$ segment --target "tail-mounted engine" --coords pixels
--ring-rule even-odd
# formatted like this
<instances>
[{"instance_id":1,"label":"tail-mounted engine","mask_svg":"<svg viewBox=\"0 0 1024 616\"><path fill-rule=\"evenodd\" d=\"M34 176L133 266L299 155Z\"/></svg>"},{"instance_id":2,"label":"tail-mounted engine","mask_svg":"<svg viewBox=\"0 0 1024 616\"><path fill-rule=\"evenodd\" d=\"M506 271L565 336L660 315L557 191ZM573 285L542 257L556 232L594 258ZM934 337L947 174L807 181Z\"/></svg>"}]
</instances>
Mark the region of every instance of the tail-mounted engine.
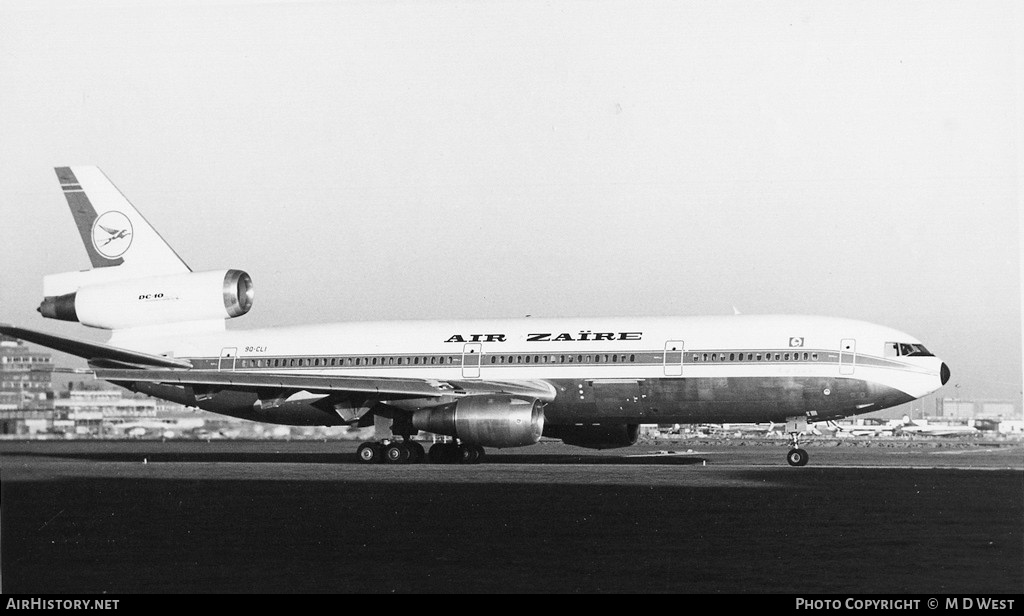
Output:
<instances>
[{"instance_id":1,"label":"tail-mounted engine","mask_svg":"<svg viewBox=\"0 0 1024 616\"><path fill-rule=\"evenodd\" d=\"M73 293L45 298L38 310L44 317L79 322L88 326L106 329L120 329L149 325L232 318L246 314L252 306L254 293L252 279L246 272L231 269L205 272L198 272L132 279L83 286Z\"/></svg>"},{"instance_id":2,"label":"tail-mounted engine","mask_svg":"<svg viewBox=\"0 0 1024 616\"><path fill-rule=\"evenodd\" d=\"M419 430L456 437L469 444L502 448L531 445L537 443L544 430L544 416L541 403L537 400L527 400L503 396L489 396L482 395L466 397L457 402L415 412L412 418L413 426Z\"/></svg>"}]
</instances>

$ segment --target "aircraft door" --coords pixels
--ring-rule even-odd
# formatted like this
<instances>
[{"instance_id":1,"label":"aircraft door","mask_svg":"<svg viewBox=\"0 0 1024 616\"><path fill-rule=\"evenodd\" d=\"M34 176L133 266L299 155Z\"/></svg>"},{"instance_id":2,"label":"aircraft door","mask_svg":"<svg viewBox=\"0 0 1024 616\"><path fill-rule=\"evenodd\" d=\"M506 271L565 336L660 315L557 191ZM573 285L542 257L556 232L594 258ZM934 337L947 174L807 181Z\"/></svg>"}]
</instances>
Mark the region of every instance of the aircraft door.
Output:
<instances>
[{"instance_id":1,"label":"aircraft door","mask_svg":"<svg viewBox=\"0 0 1024 616\"><path fill-rule=\"evenodd\" d=\"M237 351L237 347L227 347L222 349L218 365L218 370L224 371L228 370L233 371L235 367Z\"/></svg>"},{"instance_id":2,"label":"aircraft door","mask_svg":"<svg viewBox=\"0 0 1024 616\"><path fill-rule=\"evenodd\" d=\"M480 374L482 347L481 343L468 343L464 345L462 361L462 374L463 378L480 378Z\"/></svg>"},{"instance_id":3,"label":"aircraft door","mask_svg":"<svg viewBox=\"0 0 1024 616\"><path fill-rule=\"evenodd\" d=\"M682 364L683 358L684 342L680 340L670 340L665 343L664 366L664 372L665 376L682 376Z\"/></svg>"},{"instance_id":4,"label":"aircraft door","mask_svg":"<svg viewBox=\"0 0 1024 616\"><path fill-rule=\"evenodd\" d=\"M839 370L840 375L850 375L854 374L856 360L855 343L855 339L842 339L840 347Z\"/></svg>"}]
</instances>

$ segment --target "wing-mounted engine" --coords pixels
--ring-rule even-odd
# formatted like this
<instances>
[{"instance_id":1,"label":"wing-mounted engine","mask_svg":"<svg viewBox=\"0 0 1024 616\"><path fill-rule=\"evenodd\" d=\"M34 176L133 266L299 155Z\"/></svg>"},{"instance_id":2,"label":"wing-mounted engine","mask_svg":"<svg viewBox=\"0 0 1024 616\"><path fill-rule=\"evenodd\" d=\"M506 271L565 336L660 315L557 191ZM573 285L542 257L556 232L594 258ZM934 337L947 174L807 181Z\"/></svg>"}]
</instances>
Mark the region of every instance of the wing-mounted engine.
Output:
<instances>
[{"instance_id":1,"label":"wing-mounted engine","mask_svg":"<svg viewBox=\"0 0 1024 616\"><path fill-rule=\"evenodd\" d=\"M231 269L203 272L195 272L112 281L81 286L74 292L45 298L37 310L45 317L69 321L77 321L92 327L115 330L150 325L233 318L246 314L252 306L254 294L252 278L243 271Z\"/></svg>"},{"instance_id":2,"label":"wing-mounted engine","mask_svg":"<svg viewBox=\"0 0 1024 616\"><path fill-rule=\"evenodd\" d=\"M636 443L639 433L639 424L612 424L608 425L549 425L545 427L543 436L561 439L566 444L595 449L610 449L630 446Z\"/></svg>"},{"instance_id":3,"label":"wing-mounted engine","mask_svg":"<svg viewBox=\"0 0 1024 616\"><path fill-rule=\"evenodd\" d=\"M496 395L479 395L464 398L452 403L417 411L412 415L412 422L415 429L458 438L470 444L500 448L525 446L537 443L544 430L544 416L541 402L534 399L525 399Z\"/></svg>"}]
</instances>

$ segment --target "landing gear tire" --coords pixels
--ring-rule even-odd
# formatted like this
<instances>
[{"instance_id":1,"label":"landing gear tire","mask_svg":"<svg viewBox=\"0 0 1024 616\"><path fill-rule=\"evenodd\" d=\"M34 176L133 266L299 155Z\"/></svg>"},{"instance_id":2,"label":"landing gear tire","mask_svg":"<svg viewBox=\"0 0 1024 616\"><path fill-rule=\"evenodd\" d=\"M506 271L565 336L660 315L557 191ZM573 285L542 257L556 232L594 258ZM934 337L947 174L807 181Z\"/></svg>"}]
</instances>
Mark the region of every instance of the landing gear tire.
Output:
<instances>
[{"instance_id":1,"label":"landing gear tire","mask_svg":"<svg viewBox=\"0 0 1024 616\"><path fill-rule=\"evenodd\" d=\"M428 457L431 462L437 464L477 464L482 460L485 454L483 447L478 445L461 444L453 443L437 443L430 448Z\"/></svg>"},{"instance_id":2,"label":"landing gear tire","mask_svg":"<svg viewBox=\"0 0 1024 616\"><path fill-rule=\"evenodd\" d=\"M383 449L379 444L366 442L360 445L357 451L357 456L360 462L366 464L372 464L382 462L384 457L383 454Z\"/></svg>"},{"instance_id":3,"label":"landing gear tire","mask_svg":"<svg viewBox=\"0 0 1024 616\"><path fill-rule=\"evenodd\" d=\"M455 461L457 450L456 445L448 443L436 443L430 448L428 456L431 462L437 464L447 464Z\"/></svg>"},{"instance_id":4,"label":"landing gear tire","mask_svg":"<svg viewBox=\"0 0 1024 616\"><path fill-rule=\"evenodd\" d=\"M388 464L404 464L409 462L411 457L411 450L403 443L393 442L384 448L384 458Z\"/></svg>"},{"instance_id":5,"label":"landing gear tire","mask_svg":"<svg viewBox=\"0 0 1024 616\"><path fill-rule=\"evenodd\" d=\"M405 443L411 452L409 463L420 463L426 457L426 453L422 445L414 441L409 441Z\"/></svg>"},{"instance_id":6,"label":"landing gear tire","mask_svg":"<svg viewBox=\"0 0 1024 616\"><path fill-rule=\"evenodd\" d=\"M809 458L808 454L804 449L796 448L789 451L787 455L787 461L789 465L797 467L806 465Z\"/></svg>"},{"instance_id":7,"label":"landing gear tire","mask_svg":"<svg viewBox=\"0 0 1024 616\"><path fill-rule=\"evenodd\" d=\"M481 456L480 452L476 446L462 444L457 447L457 460L459 464L474 464L478 462Z\"/></svg>"}]
</instances>

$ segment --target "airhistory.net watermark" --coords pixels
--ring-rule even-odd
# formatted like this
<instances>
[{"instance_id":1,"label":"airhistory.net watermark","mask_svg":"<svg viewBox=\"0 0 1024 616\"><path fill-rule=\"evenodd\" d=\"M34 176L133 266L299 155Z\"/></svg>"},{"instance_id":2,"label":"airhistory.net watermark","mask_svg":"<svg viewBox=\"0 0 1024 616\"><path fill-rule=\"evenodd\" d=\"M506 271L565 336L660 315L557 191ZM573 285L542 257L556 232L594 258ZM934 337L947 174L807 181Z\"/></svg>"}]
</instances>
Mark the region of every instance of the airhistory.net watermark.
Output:
<instances>
[{"instance_id":1,"label":"airhistory.net watermark","mask_svg":"<svg viewBox=\"0 0 1024 616\"><path fill-rule=\"evenodd\" d=\"M72 599L16 598L11 597L5 603L5 610L91 610L118 609L119 599Z\"/></svg>"}]
</instances>

